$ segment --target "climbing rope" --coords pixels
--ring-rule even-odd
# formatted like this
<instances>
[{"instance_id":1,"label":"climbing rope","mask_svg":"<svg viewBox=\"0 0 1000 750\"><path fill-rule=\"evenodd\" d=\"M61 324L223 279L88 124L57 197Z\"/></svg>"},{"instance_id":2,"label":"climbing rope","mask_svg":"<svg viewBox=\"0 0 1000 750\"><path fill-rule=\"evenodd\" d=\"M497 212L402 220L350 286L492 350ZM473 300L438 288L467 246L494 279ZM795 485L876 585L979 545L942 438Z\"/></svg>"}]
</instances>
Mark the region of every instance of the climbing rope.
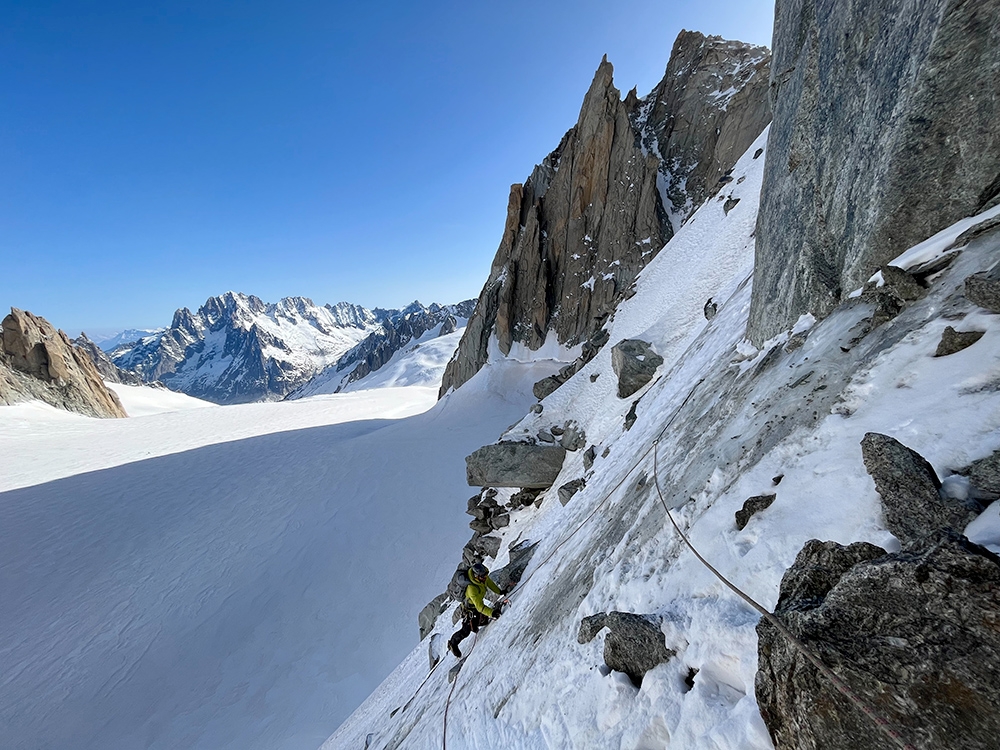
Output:
<instances>
[{"instance_id":1,"label":"climbing rope","mask_svg":"<svg viewBox=\"0 0 1000 750\"><path fill-rule=\"evenodd\" d=\"M906 742L900 733L895 730L888 721L879 715L863 700L852 691L849 686L805 646L778 618L730 581L713 566L701 555L681 529L673 517L661 491L658 473L658 438L653 444L654 460L653 464L654 482L661 503L672 525L684 543L702 564L707 568L726 586L757 612L789 640L792 645L835 686L838 691L869 718L886 737L902 750L916 750L915 746Z\"/></svg>"},{"instance_id":2,"label":"climbing rope","mask_svg":"<svg viewBox=\"0 0 1000 750\"><path fill-rule=\"evenodd\" d=\"M451 700L461 676L460 669L453 682L446 701L443 723L443 750L447 750L447 734L448 712ZM478 631L476 631L473 643L465 657L467 660L474 650L478 639Z\"/></svg>"},{"instance_id":3,"label":"climbing rope","mask_svg":"<svg viewBox=\"0 0 1000 750\"><path fill-rule=\"evenodd\" d=\"M578 533L597 513L624 484L627 479L655 448L659 440L664 434L704 380L700 378L660 431L650 447L640 455L614 486L595 507L571 533L563 538L534 568L532 572L525 578L518 582L518 590L512 593L510 597L515 598L523 591L525 586L531 579L555 554L558 550ZM442 748L447 750L447 718L450 705L458 680L457 675L446 700L444 716ZM411 702L430 675L427 675L407 704ZM471 648L466 658L473 652ZM656 467L654 454L654 473Z\"/></svg>"}]
</instances>

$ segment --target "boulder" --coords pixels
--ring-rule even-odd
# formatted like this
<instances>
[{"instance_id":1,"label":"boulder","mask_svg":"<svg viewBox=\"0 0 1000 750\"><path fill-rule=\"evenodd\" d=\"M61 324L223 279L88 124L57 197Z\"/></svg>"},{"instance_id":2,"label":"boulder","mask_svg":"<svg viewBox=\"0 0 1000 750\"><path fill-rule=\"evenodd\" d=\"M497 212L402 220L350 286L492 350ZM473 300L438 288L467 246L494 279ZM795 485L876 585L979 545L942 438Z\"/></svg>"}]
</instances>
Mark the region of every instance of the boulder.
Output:
<instances>
[{"instance_id":1,"label":"boulder","mask_svg":"<svg viewBox=\"0 0 1000 750\"><path fill-rule=\"evenodd\" d=\"M571 481L559 487L558 492L558 496L561 503L564 507L569 502L573 495L574 495L586 486L586 482L582 477Z\"/></svg>"},{"instance_id":2,"label":"boulder","mask_svg":"<svg viewBox=\"0 0 1000 750\"><path fill-rule=\"evenodd\" d=\"M482 447L466 458L468 483L472 486L535 488L549 488L560 472L566 452L562 446L544 446L525 443L503 442Z\"/></svg>"},{"instance_id":3,"label":"boulder","mask_svg":"<svg viewBox=\"0 0 1000 750\"><path fill-rule=\"evenodd\" d=\"M808 541L783 578L775 615L906 742L921 750L984 750L995 747L1000 731L1000 684L996 679L1000 664L1000 558L953 532L940 532L925 538L926 547L888 554L876 546L860 542L845 548L833 542ZM757 625L759 668L754 686L760 711L776 747L882 750L892 745L872 721L850 702L765 619Z\"/></svg>"},{"instance_id":4,"label":"boulder","mask_svg":"<svg viewBox=\"0 0 1000 750\"><path fill-rule=\"evenodd\" d=\"M559 436L559 444L568 451L574 452L582 448L586 445L586 433L575 421L571 420L564 425ZM555 428L553 428L553 433L555 432Z\"/></svg>"},{"instance_id":5,"label":"boulder","mask_svg":"<svg viewBox=\"0 0 1000 750\"><path fill-rule=\"evenodd\" d=\"M640 687L644 676L648 671L670 659L676 652L667 648L658 616L613 611L609 613L600 613L584 618L579 628L578 643L587 644L605 627L609 630L604 642L604 660L609 668L627 675L636 687Z\"/></svg>"},{"instance_id":6,"label":"boulder","mask_svg":"<svg viewBox=\"0 0 1000 750\"><path fill-rule=\"evenodd\" d=\"M1000 280L994 272L984 272L969 276L965 280L964 286L966 298L971 302L991 312L1000 314Z\"/></svg>"},{"instance_id":7,"label":"boulder","mask_svg":"<svg viewBox=\"0 0 1000 750\"><path fill-rule=\"evenodd\" d=\"M984 334L984 332L978 331L958 332L952 326L947 326L944 330L940 341L935 352L935 357L947 356L962 351L978 341Z\"/></svg>"},{"instance_id":8,"label":"boulder","mask_svg":"<svg viewBox=\"0 0 1000 750\"><path fill-rule=\"evenodd\" d=\"M418 623L420 635L420 640L423 640L433 629L437 619L444 610L450 600L450 598L447 592L438 595L425 606L418 615Z\"/></svg>"},{"instance_id":9,"label":"boulder","mask_svg":"<svg viewBox=\"0 0 1000 750\"><path fill-rule=\"evenodd\" d=\"M23 400L38 399L56 407L95 417L118 418L127 416L116 395L104 384L101 374L85 349L74 347L65 333L57 330L45 320L28 312L11 307L11 313L3 319L0 343L0 403L8 404Z\"/></svg>"},{"instance_id":10,"label":"boulder","mask_svg":"<svg viewBox=\"0 0 1000 750\"><path fill-rule=\"evenodd\" d=\"M899 540L904 547L917 543L926 535L934 531L952 529L960 531L983 510L974 500L965 501L945 496L940 492L941 484L932 466L918 454L889 436L868 432L861 442L865 467L873 479L881 500L886 526Z\"/></svg>"},{"instance_id":11,"label":"boulder","mask_svg":"<svg viewBox=\"0 0 1000 750\"><path fill-rule=\"evenodd\" d=\"M767 508L772 504L776 496L774 493L755 496L746 500L741 510L737 511L735 515L736 526L738 530L743 530L746 526L752 516L758 512Z\"/></svg>"},{"instance_id":12,"label":"boulder","mask_svg":"<svg viewBox=\"0 0 1000 750\"><path fill-rule=\"evenodd\" d=\"M477 559L474 561L479 562L486 558L495 558L501 546L501 538L494 536L481 535L477 534L473 538L466 546L473 554Z\"/></svg>"},{"instance_id":13,"label":"boulder","mask_svg":"<svg viewBox=\"0 0 1000 750\"><path fill-rule=\"evenodd\" d=\"M512 510L517 510L532 504L536 499L542 490L537 488L525 488L512 495L508 503L508 507Z\"/></svg>"},{"instance_id":14,"label":"boulder","mask_svg":"<svg viewBox=\"0 0 1000 750\"><path fill-rule=\"evenodd\" d=\"M626 398L635 393L648 383L653 377L657 368L663 363L663 358L656 353L648 342L635 339L626 339L615 345L612 349L612 367L619 381L618 386L618 398Z\"/></svg>"},{"instance_id":15,"label":"boulder","mask_svg":"<svg viewBox=\"0 0 1000 750\"><path fill-rule=\"evenodd\" d=\"M586 449L583 457L583 461L585 470L591 469L596 458L596 446L592 445Z\"/></svg>"},{"instance_id":16,"label":"boulder","mask_svg":"<svg viewBox=\"0 0 1000 750\"><path fill-rule=\"evenodd\" d=\"M534 384L532 390L535 397L540 401L545 398L559 388L565 382L557 375L553 375L542 379Z\"/></svg>"}]
</instances>

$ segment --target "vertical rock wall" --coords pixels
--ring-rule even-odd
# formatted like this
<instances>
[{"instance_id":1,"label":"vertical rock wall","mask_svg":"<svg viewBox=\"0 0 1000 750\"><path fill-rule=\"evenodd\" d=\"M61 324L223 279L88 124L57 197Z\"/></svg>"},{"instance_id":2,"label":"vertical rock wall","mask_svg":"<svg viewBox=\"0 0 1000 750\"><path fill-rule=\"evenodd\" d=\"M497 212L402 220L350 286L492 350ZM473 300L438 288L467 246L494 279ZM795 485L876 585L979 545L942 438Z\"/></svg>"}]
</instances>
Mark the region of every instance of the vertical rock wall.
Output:
<instances>
[{"instance_id":1,"label":"vertical rock wall","mask_svg":"<svg viewBox=\"0 0 1000 750\"><path fill-rule=\"evenodd\" d=\"M827 314L840 300L901 251L996 200L1000 190L1000 0L782 0L776 5L771 90L773 116L756 236L756 262L749 334L758 343L793 324L802 313Z\"/></svg>"},{"instance_id":2,"label":"vertical rock wall","mask_svg":"<svg viewBox=\"0 0 1000 750\"><path fill-rule=\"evenodd\" d=\"M643 268L661 249L681 221L725 180L725 173L769 122L766 92L768 53L766 49L683 31L675 44L666 75L649 97L639 100L633 90L623 102L613 82L613 66L603 59L582 105L578 121L524 183L511 187L505 228L491 270L461 344L445 372L441 393L462 385L487 362L492 337L505 356L516 341L537 350L552 331L565 346L576 346L599 330Z\"/></svg>"}]
</instances>

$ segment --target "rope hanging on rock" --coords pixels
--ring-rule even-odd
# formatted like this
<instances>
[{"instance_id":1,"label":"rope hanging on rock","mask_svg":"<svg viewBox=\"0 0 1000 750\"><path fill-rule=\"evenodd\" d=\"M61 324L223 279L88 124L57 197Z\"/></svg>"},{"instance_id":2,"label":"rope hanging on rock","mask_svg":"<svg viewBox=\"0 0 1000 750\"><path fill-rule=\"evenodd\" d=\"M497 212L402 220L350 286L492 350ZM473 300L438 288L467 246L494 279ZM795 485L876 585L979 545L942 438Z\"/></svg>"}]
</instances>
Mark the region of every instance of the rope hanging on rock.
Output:
<instances>
[{"instance_id":1,"label":"rope hanging on rock","mask_svg":"<svg viewBox=\"0 0 1000 750\"><path fill-rule=\"evenodd\" d=\"M671 523L681 539L703 565L712 572L714 576L764 618L792 643L795 648L822 674L829 679L839 692L867 716L890 741L902 750L916 750L915 746L906 742L900 733L893 728L888 721L879 715L864 701L851 690L849 686L805 646L777 617L725 577L701 555L681 529L673 517L662 493L658 473L658 439L653 442L654 461L653 466L654 481L659 499Z\"/></svg>"}]
</instances>

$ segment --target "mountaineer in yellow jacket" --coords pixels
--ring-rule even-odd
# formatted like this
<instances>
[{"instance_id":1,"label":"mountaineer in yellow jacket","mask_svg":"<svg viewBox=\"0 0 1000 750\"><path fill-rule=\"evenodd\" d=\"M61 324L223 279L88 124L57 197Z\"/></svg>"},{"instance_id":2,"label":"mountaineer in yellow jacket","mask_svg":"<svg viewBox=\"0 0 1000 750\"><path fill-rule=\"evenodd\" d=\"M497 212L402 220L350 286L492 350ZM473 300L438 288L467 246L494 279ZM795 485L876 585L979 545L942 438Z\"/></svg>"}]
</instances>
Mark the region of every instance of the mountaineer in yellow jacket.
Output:
<instances>
[{"instance_id":1,"label":"mountaineer in yellow jacket","mask_svg":"<svg viewBox=\"0 0 1000 750\"><path fill-rule=\"evenodd\" d=\"M489 570L481 563L476 563L467 572L467 577L470 581L466 588L464 601L462 606L463 622L461 629L452 635L447 644L448 650L459 659L462 655L458 645L472 632L476 632L491 619L496 619L500 617L503 605L509 601L503 598L504 593L489 576ZM491 607L486 605L484 598L490 592L497 594L497 602Z\"/></svg>"}]
</instances>

